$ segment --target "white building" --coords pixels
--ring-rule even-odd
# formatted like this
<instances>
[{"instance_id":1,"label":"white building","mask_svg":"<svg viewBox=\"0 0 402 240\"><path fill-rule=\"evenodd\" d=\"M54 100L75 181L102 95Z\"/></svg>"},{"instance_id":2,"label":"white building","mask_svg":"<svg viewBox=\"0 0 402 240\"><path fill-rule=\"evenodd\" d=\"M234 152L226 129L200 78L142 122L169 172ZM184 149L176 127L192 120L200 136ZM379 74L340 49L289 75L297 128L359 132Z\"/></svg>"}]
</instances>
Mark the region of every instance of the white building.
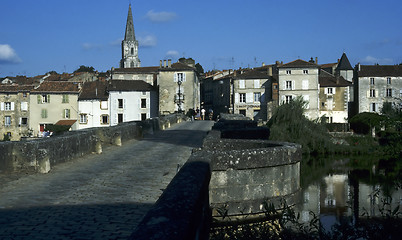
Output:
<instances>
[{"instance_id":1,"label":"white building","mask_svg":"<svg viewBox=\"0 0 402 240\"><path fill-rule=\"evenodd\" d=\"M93 82L88 82L84 83L79 97L78 98L79 116L78 129L81 129L95 127L105 127L110 126L110 119L109 98L107 94L106 89L108 83L100 81L95 81Z\"/></svg>"},{"instance_id":2,"label":"white building","mask_svg":"<svg viewBox=\"0 0 402 240\"><path fill-rule=\"evenodd\" d=\"M123 122L134 121L139 121L158 116L158 109L157 90L151 85L141 80L133 80L129 81L125 80L111 80L107 88L107 92L109 93L110 125L113 126Z\"/></svg>"}]
</instances>

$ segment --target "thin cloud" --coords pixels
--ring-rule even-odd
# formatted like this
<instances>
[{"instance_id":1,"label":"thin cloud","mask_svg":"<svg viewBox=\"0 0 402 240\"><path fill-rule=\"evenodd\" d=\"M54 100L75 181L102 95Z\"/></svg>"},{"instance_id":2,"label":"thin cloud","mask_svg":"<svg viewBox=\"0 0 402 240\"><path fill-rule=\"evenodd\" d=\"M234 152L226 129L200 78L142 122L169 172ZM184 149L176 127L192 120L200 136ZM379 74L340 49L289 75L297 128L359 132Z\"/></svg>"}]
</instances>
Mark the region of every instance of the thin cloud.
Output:
<instances>
[{"instance_id":1,"label":"thin cloud","mask_svg":"<svg viewBox=\"0 0 402 240\"><path fill-rule=\"evenodd\" d=\"M21 63L21 59L18 56L15 51L10 45L6 44L0 44L0 63L9 64Z\"/></svg>"},{"instance_id":2,"label":"thin cloud","mask_svg":"<svg viewBox=\"0 0 402 240\"><path fill-rule=\"evenodd\" d=\"M168 50L170 51L166 52L166 56L168 57L175 58L179 56L179 52L175 50Z\"/></svg>"},{"instance_id":3,"label":"thin cloud","mask_svg":"<svg viewBox=\"0 0 402 240\"><path fill-rule=\"evenodd\" d=\"M119 38L109 43L109 45L114 46L120 46L123 40L123 38Z\"/></svg>"},{"instance_id":4,"label":"thin cloud","mask_svg":"<svg viewBox=\"0 0 402 240\"><path fill-rule=\"evenodd\" d=\"M83 49L86 50L101 50L103 47L103 45L99 44L87 43L83 43L82 46Z\"/></svg>"},{"instance_id":5,"label":"thin cloud","mask_svg":"<svg viewBox=\"0 0 402 240\"><path fill-rule=\"evenodd\" d=\"M157 38L155 36L151 35L146 35L144 36L140 36L138 37L139 47L153 47L157 45Z\"/></svg>"},{"instance_id":6,"label":"thin cloud","mask_svg":"<svg viewBox=\"0 0 402 240\"><path fill-rule=\"evenodd\" d=\"M157 23L168 22L173 20L177 17L176 13L172 12L164 12L166 11L158 12L153 11L155 10L151 10L147 12L146 17L146 18L152 22Z\"/></svg>"},{"instance_id":7,"label":"thin cloud","mask_svg":"<svg viewBox=\"0 0 402 240\"><path fill-rule=\"evenodd\" d=\"M388 64L392 64L393 62L393 60L389 58L378 58L371 56L366 56L365 58L361 60L362 63L371 64L384 64L382 65Z\"/></svg>"}]
</instances>

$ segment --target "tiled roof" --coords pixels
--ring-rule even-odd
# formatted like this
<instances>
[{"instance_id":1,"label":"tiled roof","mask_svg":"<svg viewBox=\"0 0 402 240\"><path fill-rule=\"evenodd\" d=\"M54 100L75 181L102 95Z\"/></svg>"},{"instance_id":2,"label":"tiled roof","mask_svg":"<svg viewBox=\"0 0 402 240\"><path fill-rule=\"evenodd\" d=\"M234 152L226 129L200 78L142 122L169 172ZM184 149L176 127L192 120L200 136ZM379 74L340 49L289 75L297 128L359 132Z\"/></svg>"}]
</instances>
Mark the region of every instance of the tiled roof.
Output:
<instances>
[{"instance_id":1,"label":"tiled roof","mask_svg":"<svg viewBox=\"0 0 402 240\"><path fill-rule=\"evenodd\" d=\"M71 82L51 81L43 81L38 87L33 90L32 89L32 93L74 93L78 94L80 90L79 87L80 83Z\"/></svg>"},{"instance_id":2,"label":"tiled roof","mask_svg":"<svg viewBox=\"0 0 402 240\"><path fill-rule=\"evenodd\" d=\"M56 125L71 126L78 120L59 120L59 121L54 124Z\"/></svg>"},{"instance_id":3,"label":"tiled roof","mask_svg":"<svg viewBox=\"0 0 402 240\"><path fill-rule=\"evenodd\" d=\"M146 67L128 68L117 68L113 70L113 74L126 73L157 73L159 68L160 67L152 66L150 67Z\"/></svg>"},{"instance_id":4,"label":"tiled roof","mask_svg":"<svg viewBox=\"0 0 402 240\"><path fill-rule=\"evenodd\" d=\"M87 100L94 99L103 100L107 100L108 96L106 90L108 83L103 81L94 81L92 82L86 82L84 83L79 96L77 100Z\"/></svg>"},{"instance_id":5,"label":"tiled roof","mask_svg":"<svg viewBox=\"0 0 402 240\"><path fill-rule=\"evenodd\" d=\"M343 87L352 86L352 83L346 80L341 76L335 76L323 70L321 70L319 76L319 81L320 87Z\"/></svg>"},{"instance_id":6,"label":"tiled roof","mask_svg":"<svg viewBox=\"0 0 402 240\"><path fill-rule=\"evenodd\" d=\"M182 63L178 62L171 64L171 67L167 67L159 68L160 71L178 71L182 70L182 71L186 70L188 71L195 70L195 68L187 65L187 64Z\"/></svg>"},{"instance_id":7,"label":"tiled roof","mask_svg":"<svg viewBox=\"0 0 402 240\"><path fill-rule=\"evenodd\" d=\"M299 59L296 60L285 64L284 64L278 68L281 68L313 68L318 68L319 66L317 64L309 62Z\"/></svg>"},{"instance_id":8,"label":"tiled roof","mask_svg":"<svg viewBox=\"0 0 402 240\"><path fill-rule=\"evenodd\" d=\"M151 85L141 80L112 80L107 87L107 91L155 91L156 89Z\"/></svg>"},{"instance_id":9,"label":"tiled roof","mask_svg":"<svg viewBox=\"0 0 402 240\"><path fill-rule=\"evenodd\" d=\"M14 85L0 84L0 92L7 93L14 93L23 92L27 92L31 91L34 87L33 85Z\"/></svg>"},{"instance_id":10,"label":"tiled roof","mask_svg":"<svg viewBox=\"0 0 402 240\"><path fill-rule=\"evenodd\" d=\"M343 53L338 65L336 69L337 70L353 70L353 69L345 53Z\"/></svg>"},{"instance_id":11,"label":"tiled roof","mask_svg":"<svg viewBox=\"0 0 402 240\"><path fill-rule=\"evenodd\" d=\"M331 68L335 66L336 65L338 64L336 63L328 63L326 64L321 64L320 67L323 68Z\"/></svg>"},{"instance_id":12,"label":"tiled roof","mask_svg":"<svg viewBox=\"0 0 402 240\"><path fill-rule=\"evenodd\" d=\"M396 76L402 77L402 65L360 65L360 71L358 71L358 76L361 77L398 77Z\"/></svg>"},{"instance_id":13,"label":"tiled roof","mask_svg":"<svg viewBox=\"0 0 402 240\"><path fill-rule=\"evenodd\" d=\"M254 70L250 70L252 71L247 71L234 77L234 79L268 79L270 76L265 72Z\"/></svg>"}]
</instances>

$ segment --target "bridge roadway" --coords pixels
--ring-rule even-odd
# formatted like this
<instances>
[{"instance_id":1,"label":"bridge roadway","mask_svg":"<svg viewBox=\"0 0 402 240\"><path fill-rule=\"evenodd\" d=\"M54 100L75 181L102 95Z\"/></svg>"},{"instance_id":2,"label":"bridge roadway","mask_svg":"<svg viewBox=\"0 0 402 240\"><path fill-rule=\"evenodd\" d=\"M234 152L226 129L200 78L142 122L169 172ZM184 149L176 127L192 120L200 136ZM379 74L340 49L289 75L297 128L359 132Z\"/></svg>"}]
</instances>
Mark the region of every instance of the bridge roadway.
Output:
<instances>
[{"instance_id":1,"label":"bridge roadway","mask_svg":"<svg viewBox=\"0 0 402 240\"><path fill-rule=\"evenodd\" d=\"M93 154L65 163L54 166L48 174L0 175L0 239L126 239L131 233L145 214L156 201L176 173L178 164L182 165L190 156L192 148L200 147L203 139L214 123L210 121L196 121L194 122L184 122L174 125L169 129L145 136L141 141L133 140L126 142L120 147L114 146L108 147L99 155Z\"/></svg>"}]
</instances>

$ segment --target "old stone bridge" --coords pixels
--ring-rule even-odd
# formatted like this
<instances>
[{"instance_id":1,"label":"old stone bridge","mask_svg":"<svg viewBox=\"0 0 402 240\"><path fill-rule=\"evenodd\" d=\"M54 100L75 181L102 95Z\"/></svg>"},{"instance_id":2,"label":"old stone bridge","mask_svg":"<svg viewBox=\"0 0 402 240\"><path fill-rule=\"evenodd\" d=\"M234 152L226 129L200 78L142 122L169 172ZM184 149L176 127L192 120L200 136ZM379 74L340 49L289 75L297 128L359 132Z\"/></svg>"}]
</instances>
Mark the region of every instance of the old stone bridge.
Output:
<instances>
[{"instance_id":1,"label":"old stone bridge","mask_svg":"<svg viewBox=\"0 0 402 240\"><path fill-rule=\"evenodd\" d=\"M160 196L180 167L187 161L193 148L200 147L203 139L214 123L209 121L196 121L194 122L183 122L173 125L168 130L145 135L142 140L130 140L119 146L109 146L103 149L103 154L92 154L67 162L53 166L48 174L32 174L18 173L8 174L0 172L0 239L127 239L145 214Z\"/></svg>"}]
</instances>

